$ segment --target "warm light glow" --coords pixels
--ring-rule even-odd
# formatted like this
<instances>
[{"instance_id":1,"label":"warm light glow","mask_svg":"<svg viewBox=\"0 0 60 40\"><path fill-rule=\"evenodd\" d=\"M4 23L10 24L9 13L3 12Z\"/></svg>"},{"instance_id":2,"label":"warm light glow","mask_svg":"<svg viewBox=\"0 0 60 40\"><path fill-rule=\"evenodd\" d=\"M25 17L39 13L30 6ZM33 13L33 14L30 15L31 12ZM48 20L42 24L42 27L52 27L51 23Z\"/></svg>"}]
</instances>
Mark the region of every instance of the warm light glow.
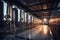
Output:
<instances>
[{"instance_id":1,"label":"warm light glow","mask_svg":"<svg viewBox=\"0 0 60 40\"><path fill-rule=\"evenodd\" d=\"M56 23L60 24L57 22L60 22L60 18L53 18L55 19L50 19L49 23L52 24L58 24Z\"/></svg>"},{"instance_id":2,"label":"warm light glow","mask_svg":"<svg viewBox=\"0 0 60 40\"><path fill-rule=\"evenodd\" d=\"M50 34L52 34L51 29L49 29L48 25L39 25L27 31L22 33L25 35L25 33L28 38L34 38L34 37L37 37L39 35L39 37L41 36L41 37L44 37L44 36L50 36ZM48 32L51 32L50 34ZM26 33L27 33L27 34ZM21 34L20 34L21 35ZM49 34L49 35L48 35Z\"/></svg>"},{"instance_id":3,"label":"warm light glow","mask_svg":"<svg viewBox=\"0 0 60 40\"><path fill-rule=\"evenodd\" d=\"M48 33L48 26L47 25L43 25L43 33L46 34Z\"/></svg>"},{"instance_id":4,"label":"warm light glow","mask_svg":"<svg viewBox=\"0 0 60 40\"><path fill-rule=\"evenodd\" d=\"M51 29L50 31L51 36L52 34Z\"/></svg>"},{"instance_id":5,"label":"warm light glow","mask_svg":"<svg viewBox=\"0 0 60 40\"><path fill-rule=\"evenodd\" d=\"M11 20L13 19L9 18L10 21L13 21Z\"/></svg>"},{"instance_id":6,"label":"warm light glow","mask_svg":"<svg viewBox=\"0 0 60 40\"><path fill-rule=\"evenodd\" d=\"M45 3L43 6L43 9L47 9L47 5Z\"/></svg>"},{"instance_id":7,"label":"warm light glow","mask_svg":"<svg viewBox=\"0 0 60 40\"><path fill-rule=\"evenodd\" d=\"M34 32L33 31L34 35L38 35L39 33L43 33L44 35L48 34L48 25L41 25L37 26Z\"/></svg>"},{"instance_id":8,"label":"warm light glow","mask_svg":"<svg viewBox=\"0 0 60 40\"><path fill-rule=\"evenodd\" d=\"M40 25L36 27L34 34L36 35L40 33L40 31L41 33L43 28L42 25Z\"/></svg>"},{"instance_id":9,"label":"warm light glow","mask_svg":"<svg viewBox=\"0 0 60 40\"><path fill-rule=\"evenodd\" d=\"M34 24L38 24L42 23L42 20L34 17Z\"/></svg>"},{"instance_id":10,"label":"warm light glow","mask_svg":"<svg viewBox=\"0 0 60 40\"><path fill-rule=\"evenodd\" d=\"M47 22L47 18L44 18L43 21L46 22Z\"/></svg>"}]
</instances>

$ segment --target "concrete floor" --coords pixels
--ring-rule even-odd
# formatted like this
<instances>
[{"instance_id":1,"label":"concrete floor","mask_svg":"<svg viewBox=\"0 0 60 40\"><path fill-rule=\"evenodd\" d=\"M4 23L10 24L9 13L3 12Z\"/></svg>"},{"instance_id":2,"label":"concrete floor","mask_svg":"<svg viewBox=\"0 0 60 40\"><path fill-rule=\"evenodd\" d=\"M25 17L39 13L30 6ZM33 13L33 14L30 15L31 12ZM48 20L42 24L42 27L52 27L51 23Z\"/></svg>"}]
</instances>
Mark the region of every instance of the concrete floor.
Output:
<instances>
[{"instance_id":1,"label":"concrete floor","mask_svg":"<svg viewBox=\"0 0 60 40\"><path fill-rule=\"evenodd\" d=\"M36 27L31 29L24 32L13 35L9 35L7 36L2 40L52 40L52 37L49 33L45 34L44 34L42 30L43 30L43 26L42 28L43 25L40 25Z\"/></svg>"}]
</instances>

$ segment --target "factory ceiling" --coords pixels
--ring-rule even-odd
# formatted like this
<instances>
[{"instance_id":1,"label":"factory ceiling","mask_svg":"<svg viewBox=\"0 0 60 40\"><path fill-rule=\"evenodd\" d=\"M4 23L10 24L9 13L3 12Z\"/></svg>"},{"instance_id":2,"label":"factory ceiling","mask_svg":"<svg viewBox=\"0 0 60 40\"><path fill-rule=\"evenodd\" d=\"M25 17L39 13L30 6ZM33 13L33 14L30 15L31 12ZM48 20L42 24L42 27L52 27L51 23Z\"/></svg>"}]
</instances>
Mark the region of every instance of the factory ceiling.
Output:
<instances>
[{"instance_id":1,"label":"factory ceiling","mask_svg":"<svg viewBox=\"0 0 60 40\"><path fill-rule=\"evenodd\" d=\"M40 19L43 15L45 17L49 16L51 18L60 18L60 0L5 0L3 1L9 2L18 6L19 7L20 7L26 11L31 12L29 13L36 17Z\"/></svg>"}]
</instances>

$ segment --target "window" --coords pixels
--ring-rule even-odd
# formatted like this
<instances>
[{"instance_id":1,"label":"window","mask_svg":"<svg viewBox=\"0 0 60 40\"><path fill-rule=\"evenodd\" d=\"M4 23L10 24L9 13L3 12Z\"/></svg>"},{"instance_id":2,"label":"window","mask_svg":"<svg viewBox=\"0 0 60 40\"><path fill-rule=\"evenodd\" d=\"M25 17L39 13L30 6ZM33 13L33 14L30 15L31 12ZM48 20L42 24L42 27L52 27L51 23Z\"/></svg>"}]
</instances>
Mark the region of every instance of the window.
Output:
<instances>
[{"instance_id":1,"label":"window","mask_svg":"<svg viewBox=\"0 0 60 40\"><path fill-rule=\"evenodd\" d=\"M7 3L3 1L3 6L4 10L3 8L3 20L6 20L6 18L4 18L4 16L8 15L7 14Z\"/></svg>"},{"instance_id":2,"label":"window","mask_svg":"<svg viewBox=\"0 0 60 40\"><path fill-rule=\"evenodd\" d=\"M20 22L21 14L21 9L18 9L18 22Z\"/></svg>"},{"instance_id":3,"label":"window","mask_svg":"<svg viewBox=\"0 0 60 40\"><path fill-rule=\"evenodd\" d=\"M60 1L58 4L58 7L60 7Z\"/></svg>"},{"instance_id":4,"label":"window","mask_svg":"<svg viewBox=\"0 0 60 40\"><path fill-rule=\"evenodd\" d=\"M28 23L30 23L30 15L28 15Z\"/></svg>"},{"instance_id":5,"label":"window","mask_svg":"<svg viewBox=\"0 0 60 40\"><path fill-rule=\"evenodd\" d=\"M27 13L25 11L24 16L25 17L24 21L27 22Z\"/></svg>"},{"instance_id":6,"label":"window","mask_svg":"<svg viewBox=\"0 0 60 40\"><path fill-rule=\"evenodd\" d=\"M33 24L34 17L32 15L32 22Z\"/></svg>"},{"instance_id":7,"label":"window","mask_svg":"<svg viewBox=\"0 0 60 40\"><path fill-rule=\"evenodd\" d=\"M28 23L33 22L33 16L32 15L28 15Z\"/></svg>"},{"instance_id":8,"label":"window","mask_svg":"<svg viewBox=\"0 0 60 40\"><path fill-rule=\"evenodd\" d=\"M21 19L20 19L23 23L24 21L24 10L21 10Z\"/></svg>"},{"instance_id":9,"label":"window","mask_svg":"<svg viewBox=\"0 0 60 40\"><path fill-rule=\"evenodd\" d=\"M60 1L58 4L58 7L60 7ZM60 10L60 9L58 10L59 12Z\"/></svg>"},{"instance_id":10,"label":"window","mask_svg":"<svg viewBox=\"0 0 60 40\"><path fill-rule=\"evenodd\" d=\"M30 15L30 22L32 22L32 15Z\"/></svg>"}]
</instances>

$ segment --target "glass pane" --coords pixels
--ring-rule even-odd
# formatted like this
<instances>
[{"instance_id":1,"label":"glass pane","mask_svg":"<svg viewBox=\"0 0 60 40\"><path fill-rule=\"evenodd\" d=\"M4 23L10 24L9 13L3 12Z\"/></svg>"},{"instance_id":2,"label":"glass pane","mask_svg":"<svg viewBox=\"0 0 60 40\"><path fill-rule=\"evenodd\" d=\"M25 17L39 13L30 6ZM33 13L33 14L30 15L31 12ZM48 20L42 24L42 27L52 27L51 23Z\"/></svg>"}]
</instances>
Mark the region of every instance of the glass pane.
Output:
<instances>
[{"instance_id":1,"label":"glass pane","mask_svg":"<svg viewBox=\"0 0 60 40\"><path fill-rule=\"evenodd\" d=\"M24 18L25 16L25 22L27 22L27 13L25 11L24 15L25 13Z\"/></svg>"},{"instance_id":2,"label":"glass pane","mask_svg":"<svg viewBox=\"0 0 60 40\"><path fill-rule=\"evenodd\" d=\"M33 22L33 15L32 17L32 24Z\"/></svg>"},{"instance_id":3,"label":"glass pane","mask_svg":"<svg viewBox=\"0 0 60 40\"><path fill-rule=\"evenodd\" d=\"M20 22L20 17L21 13L19 12L21 12L19 8L18 10L18 22Z\"/></svg>"},{"instance_id":4,"label":"glass pane","mask_svg":"<svg viewBox=\"0 0 60 40\"><path fill-rule=\"evenodd\" d=\"M21 15L21 21L24 22L24 10L22 10Z\"/></svg>"},{"instance_id":5,"label":"glass pane","mask_svg":"<svg viewBox=\"0 0 60 40\"><path fill-rule=\"evenodd\" d=\"M3 2L3 9L4 7L3 12L3 17L6 15L7 15L7 3L5 2ZM4 18L2 19L6 20L6 18Z\"/></svg>"},{"instance_id":6,"label":"glass pane","mask_svg":"<svg viewBox=\"0 0 60 40\"><path fill-rule=\"evenodd\" d=\"M58 4L58 7L60 7L60 1Z\"/></svg>"},{"instance_id":7,"label":"glass pane","mask_svg":"<svg viewBox=\"0 0 60 40\"><path fill-rule=\"evenodd\" d=\"M28 15L28 23L30 23L30 15Z\"/></svg>"}]
</instances>

